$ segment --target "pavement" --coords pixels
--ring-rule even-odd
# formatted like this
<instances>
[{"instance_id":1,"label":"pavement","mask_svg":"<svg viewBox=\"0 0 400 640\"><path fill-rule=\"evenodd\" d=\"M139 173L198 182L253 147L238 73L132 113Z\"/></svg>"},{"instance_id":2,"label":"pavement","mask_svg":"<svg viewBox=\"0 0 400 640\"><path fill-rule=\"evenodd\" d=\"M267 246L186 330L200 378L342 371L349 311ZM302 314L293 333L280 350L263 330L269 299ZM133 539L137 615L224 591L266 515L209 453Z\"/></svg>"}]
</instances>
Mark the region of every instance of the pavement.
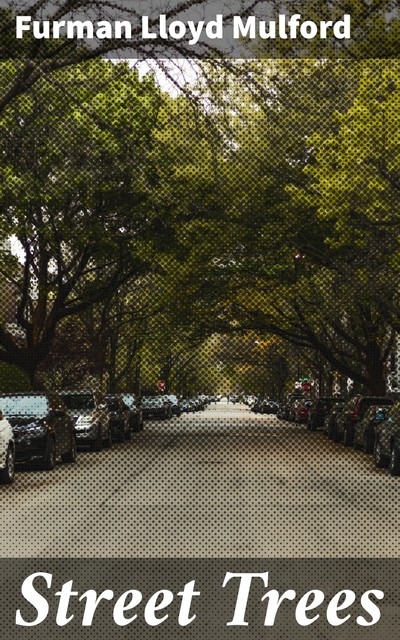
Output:
<instances>
[{"instance_id":1,"label":"pavement","mask_svg":"<svg viewBox=\"0 0 400 640\"><path fill-rule=\"evenodd\" d=\"M187 415L165 422L146 422L144 431L134 435L132 441L98 453L81 451L76 465L60 464L51 472L18 469L14 485L0 488L0 557L125 558L129 557L290 558L391 558L400 556L400 479L390 477L387 471L376 468L372 457L327 440L324 435L307 431L304 426L279 421L276 417L252 414L246 406L218 403L199 413Z\"/></svg>"}]
</instances>

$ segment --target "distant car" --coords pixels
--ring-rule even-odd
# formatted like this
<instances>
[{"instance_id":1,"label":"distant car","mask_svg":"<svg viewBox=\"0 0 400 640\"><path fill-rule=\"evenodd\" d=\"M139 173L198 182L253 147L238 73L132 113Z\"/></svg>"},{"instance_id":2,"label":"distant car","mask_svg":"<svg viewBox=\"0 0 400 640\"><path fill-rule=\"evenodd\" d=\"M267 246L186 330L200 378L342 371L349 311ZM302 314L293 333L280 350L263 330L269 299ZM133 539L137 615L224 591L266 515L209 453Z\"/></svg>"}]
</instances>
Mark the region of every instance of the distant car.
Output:
<instances>
[{"instance_id":1,"label":"distant car","mask_svg":"<svg viewBox=\"0 0 400 640\"><path fill-rule=\"evenodd\" d=\"M277 414L278 410L278 404L274 401L267 399L257 400L251 408L251 411L258 413L271 415L272 414Z\"/></svg>"},{"instance_id":2,"label":"distant car","mask_svg":"<svg viewBox=\"0 0 400 640\"><path fill-rule=\"evenodd\" d=\"M13 482L15 474L15 446L11 424L3 415L2 411L0 409L0 484L10 484Z\"/></svg>"},{"instance_id":3,"label":"distant car","mask_svg":"<svg viewBox=\"0 0 400 640\"><path fill-rule=\"evenodd\" d=\"M142 398L141 405L142 410L144 419L160 419L164 420L172 418L172 409L171 404L167 401L161 396L146 396Z\"/></svg>"},{"instance_id":4,"label":"distant car","mask_svg":"<svg viewBox=\"0 0 400 640\"><path fill-rule=\"evenodd\" d=\"M112 445L112 440L110 424L110 413L103 398L98 393L91 391L86 392L72 391L62 391L60 396L68 411L74 420L76 441L78 445L88 445L92 451L100 451L104 446L109 447Z\"/></svg>"},{"instance_id":5,"label":"distant car","mask_svg":"<svg viewBox=\"0 0 400 640\"><path fill-rule=\"evenodd\" d=\"M373 405L385 406L393 404L393 400L388 397L357 395L346 403L341 413L336 420L335 441L341 441L342 439L345 446L352 446L354 439L355 424L363 418L368 408Z\"/></svg>"},{"instance_id":6,"label":"distant car","mask_svg":"<svg viewBox=\"0 0 400 640\"><path fill-rule=\"evenodd\" d=\"M63 462L75 463L76 457L76 445L74 424L71 416L67 413L66 408L57 394L36 393L24 394L0 394L0 407L12 426L15 444L16 462L23 462L38 465L45 470L51 470L55 467L57 457L61 456Z\"/></svg>"},{"instance_id":7,"label":"distant car","mask_svg":"<svg viewBox=\"0 0 400 640\"><path fill-rule=\"evenodd\" d=\"M390 407L386 406L383 407L379 406L370 406L366 412L364 417L355 425L353 445L355 449L362 448L364 452L370 454L374 451L376 430L377 426L384 420L386 419Z\"/></svg>"},{"instance_id":8,"label":"distant car","mask_svg":"<svg viewBox=\"0 0 400 640\"><path fill-rule=\"evenodd\" d=\"M131 416L131 411L118 393L114 395L108 395L105 397L105 401L110 414L110 427L112 439L123 443L126 440L130 440L132 436L132 431L130 422Z\"/></svg>"},{"instance_id":9,"label":"distant car","mask_svg":"<svg viewBox=\"0 0 400 640\"><path fill-rule=\"evenodd\" d=\"M308 420L309 410L312 406L314 402L309 399L301 399L303 400L296 401L293 406L293 421L297 423L307 423Z\"/></svg>"},{"instance_id":10,"label":"distant car","mask_svg":"<svg viewBox=\"0 0 400 640\"><path fill-rule=\"evenodd\" d=\"M195 403L191 400L187 399L183 399L179 401L180 408L183 413L191 413L197 411Z\"/></svg>"},{"instance_id":11,"label":"distant car","mask_svg":"<svg viewBox=\"0 0 400 640\"><path fill-rule=\"evenodd\" d=\"M234 404L240 402L240 396L234 393L230 393L232 394L229 394L228 400Z\"/></svg>"},{"instance_id":12,"label":"distant car","mask_svg":"<svg viewBox=\"0 0 400 640\"><path fill-rule=\"evenodd\" d=\"M336 421L340 415L343 410L345 405L345 401L340 399L341 400L336 401L324 420L324 425L323 429L325 432L328 438L335 441L336 435Z\"/></svg>"},{"instance_id":13,"label":"distant car","mask_svg":"<svg viewBox=\"0 0 400 640\"><path fill-rule=\"evenodd\" d=\"M386 419L382 421L376 426L375 433L374 456L375 462L377 467L384 467L389 466L389 471L392 476L400 476L400 403L396 403L387 411Z\"/></svg>"},{"instance_id":14,"label":"distant car","mask_svg":"<svg viewBox=\"0 0 400 640\"><path fill-rule=\"evenodd\" d=\"M172 415L178 417L180 417L182 412L179 402L179 401L176 395L168 395L164 397L169 401L171 405Z\"/></svg>"},{"instance_id":15,"label":"distant car","mask_svg":"<svg viewBox=\"0 0 400 640\"><path fill-rule=\"evenodd\" d=\"M133 432L138 432L143 430L143 412L138 399L136 395L132 394L122 394L122 399L130 411L129 417L129 421L130 427Z\"/></svg>"},{"instance_id":16,"label":"distant car","mask_svg":"<svg viewBox=\"0 0 400 640\"><path fill-rule=\"evenodd\" d=\"M313 405L309 407L308 412L308 416L307 427L309 430L316 431L324 426L324 422L329 413L334 405L345 401L341 398L337 397L319 397L314 401Z\"/></svg>"},{"instance_id":17,"label":"distant car","mask_svg":"<svg viewBox=\"0 0 400 640\"><path fill-rule=\"evenodd\" d=\"M285 420L289 420L289 421L294 419L294 405L305 398L304 394L301 392L297 393L291 394L286 397L286 398L279 406L277 414L278 418Z\"/></svg>"}]
</instances>

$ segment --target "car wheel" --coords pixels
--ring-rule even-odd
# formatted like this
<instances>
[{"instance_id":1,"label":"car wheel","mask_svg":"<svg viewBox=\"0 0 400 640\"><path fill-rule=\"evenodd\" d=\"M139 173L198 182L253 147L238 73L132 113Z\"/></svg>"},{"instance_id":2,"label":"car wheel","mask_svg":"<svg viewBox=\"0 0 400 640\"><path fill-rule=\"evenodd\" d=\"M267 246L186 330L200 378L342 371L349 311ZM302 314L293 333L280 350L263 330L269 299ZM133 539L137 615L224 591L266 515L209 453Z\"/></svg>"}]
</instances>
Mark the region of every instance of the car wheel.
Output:
<instances>
[{"instance_id":1,"label":"car wheel","mask_svg":"<svg viewBox=\"0 0 400 640\"><path fill-rule=\"evenodd\" d=\"M96 437L91 441L90 446L91 451L98 452L96 451L101 451L103 447L102 436L101 425L97 425Z\"/></svg>"},{"instance_id":2,"label":"car wheel","mask_svg":"<svg viewBox=\"0 0 400 640\"><path fill-rule=\"evenodd\" d=\"M333 441L337 443L340 442L341 438L340 433L338 429L337 425L334 425L333 430L333 438L332 436Z\"/></svg>"},{"instance_id":3,"label":"car wheel","mask_svg":"<svg viewBox=\"0 0 400 640\"><path fill-rule=\"evenodd\" d=\"M13 482L15 475L15 453L13 447L9 446L7 450L6 458L5 462L5 466L0 472L0 484L10 484Z\"/></svg>"},{"instance_id":4,"label":"car wheel","mask_svg":"<svg viewBox=\"0 0 400 640\"><path fill-rule=\"evenodd\" d=\"M43 459L42 468L45 470L54 470L56 463L56 454L55 441L52 436L48 441L46 453Z\"/></svg>"},{"instance_id":5,"label":"car wheel","mask_svg":"<svg viewBox=\"0 0 400 640\"><path fill-rule=\"evenodd\" d=\"M389 469L391 476L399 476L400 474L400 452L398 448L395 444L393 444L391 449L391 453L389 465Z\"/></svg>"},{"instance_id":6,"label":"car wheel","mask_svg":"<svg viewBox=\"0 0 400 640\"><path fill-rule=\"evenodd\" d=\"M75 463L76 461L77 456L76 443L74 435L72 435L71 440L71 446L70 451L65 454L62 455L62 461L66 463Z\"/></svg>"},{"instance_id":7,"label":"car wheel","mask_svg":"<svg viewBox=\"0 0 400 640\"><path fill-rule=\"evenodd\" d=\"M121 425L119 425L117 438L119 442L124 442L125 440L125 425L123 424Z\"/></svg>"},{"instance_id":8,"label":"car wheel","mask_svg":"<svg viewBox=\"0 0 400 640\"><path fill-rule=\"evenodd\" d=\"M382 468L386 466L386 462L383 454L382 447L382 446L378 439L375 444L374 451L374 455L375 463L378 468Z\"/></svg>"},{"instance_id":9,"label":"car wheel","mask_svg":"<svg viewBox=\"0 0 400 640\"><path fill-rule=\"evenodd\" d=\"M363 449L365 453L370 454L374 453L374 436L371 434L365 434L364 437Z\"/></svg>"},{"instance_id":10,"label":"car wheel","mask_svg":"<svg viewBox=\"0 0 400 640\"><path fill-rule=\"evenodd\" d=\"M104 441L104 447L107 448L111 448L112 446L112 438L110 426L108 426L107 436L105 440Z\"/></svg>"}]
</instances>

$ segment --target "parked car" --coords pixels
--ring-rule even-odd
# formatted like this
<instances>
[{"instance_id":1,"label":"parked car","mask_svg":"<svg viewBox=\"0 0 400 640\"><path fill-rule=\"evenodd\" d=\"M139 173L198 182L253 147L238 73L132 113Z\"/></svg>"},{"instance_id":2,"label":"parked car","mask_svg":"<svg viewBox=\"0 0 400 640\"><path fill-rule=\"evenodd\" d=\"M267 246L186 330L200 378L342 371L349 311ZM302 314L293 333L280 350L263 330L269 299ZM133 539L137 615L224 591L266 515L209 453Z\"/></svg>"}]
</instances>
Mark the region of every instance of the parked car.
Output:
<instances>
[{"instance_id":1,"label":"parked car","mask_svg":"<svg viewBox=\"0 0 400 640\"><path fill-rule=\"evenodd\" d=\"M353 445L355 449L362 448L364 452L370 454L374 452L376 427L385 419L389 410L389 406L375 406L373 405L367 409L364 417L355 425Z\"/></svg>"},{"instance_id":2,"label":"parked car","mask_svg":"<svg viewBox=\"0 0 400 640\"><path fill-rule=\"evenodd\" d=\"M105 397L105 401L110 414L110 427L112 439L121 442L131 439L132 433L130 421L131 419L131 411L125 403L120 395L116 394L117 395L108 395Z\"/></svg>"},{"instance_id":3,"label":"parked car","mask_svg":"<svg viewBox=\"0 0 400 640\"><path fill-rule=\"evenodd\" d=\"M313 404L313 401L309 399L305 399L297 401L293 404L293 421L297 423L305 423L308 421L309 411Z\"/></svg>"},{"instance_id":4,"label":"parked car","mask_svg":"<svg viewBox=\"0 0 400 640\"><path fill-rule=\"evenodd\" d=\"M204 411L205 409L205 405L202 401L198 396L193 396L195 397L190 398L190 400L193 404L195 409L193 410L198 411Z\"/></svg>"},{"instance_id":5,"label":"parked car","mask_svg":"<svg viewBox=\"0 0 400 640\"><path fill-rule=\"evenodd\" d=\"M393 404L393 400L389 397L369 396L356 395L346 403L343 410L339 416L337 417L335 429L335 441L339 441L343 440L344 446L349 446L353 445L355 424L363 418L368 408L374 405L385 406Z\"/></svg>"},{"instance_id":6,"label":"parked car","mask_svg":"<svg viewBox=\"0 0 400 640\"><path fill-rule=\"evenodd\" d=\"M188 399L181 399L179 402L180 407L182 412L185 413L192 413L196 411L196 406L194 402L192 400Z\"/></svg>"},{"instance_id":7,"label":"parked car","mask_svg":"<svg viewBox=\"0 0 400 640\"><path fill-rule=\"evenodd\" d=\"M130 427L133 432L138 432L143 430L143 412L138 399L136 395L132 394L122 394L122 399L130 411L129 419Z\"/></svg>"},{"instance_id":8,"label":"parked car","mask_svg":"<svg viewBox=\"0 0 400 640\"><path fill-rule=\"evenodd\" d=\"M12 427L15 444L16 462L23 462L38 465L43 469L52 470L56 464L57 457L61 456L63 462L74 463L76 459L76 445L74 423L72 418L67 412L65 406L57 394L35 393L25 394L24 393L0 394L0 406Z\"/></svg>"},{"instance_id":9,"label":"parked car","mask_svg":"<svg viewBox=\"0 0 400 640\"><path fill-rule=\"evenodd\" d=\"M146 396L142 398L141 405L142 410L144 419L160 419L164 420L172 418L172 409L171 404L167 401L161 396Z\"/></svg>"},{"instance_id":10,"label":"parked car","mask_svg":"<svg viewBox=\"0 0 400 640\"><path fill-rule=\"evenodd\" d=\"M256 401L251 408L251 411L258 413L271 415L272 414L276 415L278 411L279 405L274 401L267 399L262 399Z\"/></svg>"},{"instance_id":11,"label":"parked car","mask_svg":"<svg viewBox=\"0 0 400 640\"><path fill-rule=\"evenodd\" d=\"M164 397L169 401L171 405L172 415L178 417L180 417L182 412L179 402L179 401L176 395L168 395Z\"/></svg>"},{"instance_id":12,"label":"parked car","mask_svg":"<svg viewBox=\"0 0 400 640\"><path fill-rule=\"evenodd\" d=\"M386 419L382 421L376 426L375 437L374 454L375 462L377 467L384 467L389 466L389 471L392 476L400 476L400 403L397 403L391 407L387 413Z\"/></svg>"},{"instance_id":13,"label":"parked car","mask_svg":"<svg viewBox=\"0 0 400 640\"><path fill-rule=\"evenodd\" d=\"M323 427L326 418L334 405L345 401L341 398L337 397L318 397L308 409L308 413L307 428L310 430L315 431Z\"/></svg>"},{"instance_id":14,"label":"parked car","mask_svg":"<svg viewBox=\"0 0 400 640\"><path fill-rule=\"evenodd\" d=\"M277 412L278 417L284 420L293 420L294 416L293 414L294 404L305 398L304 393L295 393L287 396L283 403L279 406L278 413Z\"/></svg>"},{"instance_id":15,"label":"parked car","mask_svg":"<svg viewBox=\"0 0 400 640\"><path fill-rule=\"evenodd\" d=\"M298 397L291 399L289 403L288 404L288 421L293 422L295 421L296 413L297 409L304 403L304 398L301 398Z\"/></svg>"},{"instance_id":16,"label":"parked car","mask_svg":"<svg viewBox=\"0 0 400 640\"><path fill-rule=\"evenodd\" d=\"M64 391L59 394L62 400L73 419L75 427L75 433L77 444L82 446L88 445L92 451L100 451L104 446L111 447L112 443L112 438L110 420L110 412L103 398L98 393L91 391L86 392Z\"/></svg>"},{"instance_id":17,"label":"parked car","mask_svg":"<svg viewBox=\"0 0 400 640\"><path fill-rule=\"evenodd\" d=\"M346 402L342 399L335 402L333 406L327 415L324 421L324 426L323 428L328 438L335 441L336 433L336 421L342 412Z\"/></svg>"},{"instance_id":18,"label":"parked car","mask_svg":"<svg viewBox=\"0 0 400 640\"><path fill-rule=\"evenodd\" d=\"M15 474L15 446L11 424L3 415L2 411L0 409L0 484L10 484L13 482Z\"/></svg>"}]
</instances>

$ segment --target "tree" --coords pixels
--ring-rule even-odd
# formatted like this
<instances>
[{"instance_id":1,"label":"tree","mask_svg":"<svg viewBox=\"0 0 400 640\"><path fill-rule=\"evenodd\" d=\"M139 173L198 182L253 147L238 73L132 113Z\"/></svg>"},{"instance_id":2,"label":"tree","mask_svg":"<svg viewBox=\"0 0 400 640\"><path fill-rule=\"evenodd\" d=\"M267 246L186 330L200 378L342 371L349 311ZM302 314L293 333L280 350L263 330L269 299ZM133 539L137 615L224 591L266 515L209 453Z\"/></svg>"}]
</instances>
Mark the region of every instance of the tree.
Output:
<instances>
[{"instance_id":1,"label":"tree","mask_svg":"<svg viewBox=\"0 0 400 640\"><path fill-rule=\"evenodd\" d=\"M324 166L316 165L318 158L315 148L318 143L335 139L341 118L346 121L363 90L362 79L371 64L305 62L300 65L267 65L266 80L269 100L258 108L253 95L248 95L241 112L235 100L229 105L231 120L238 119L237 133L231 156L230 201L231 222L228 226L229 241L214 263L214 282L215 300L221 310L221 295L225 301L225 311L213 319L214 330L240 331L249 330L276 335L301 348L319 352L335 371L353 379L358 386L378 395L385 393L385 364L394 345L394 322L381 303L393 299L394 287L382 286L376 276L389 268L388 253L380 251L377 241L368 242L360 259L360 246L335 245L337 215L330 195L335 188L335 181L330 182ZM324 216L319 208L319 188L326 191L325 205L331 216ZM351 141L353 158L357 154L356 129ZM383 146L382 130L378 130L374 141ZM332 143L328 143L327 162L332 162ZM345 221L339 219L339 224L347 234ZM252 127L243 133L243 127L250 122ZM382 293L378 301L375 293L379 287ZM353 191L352 202L357 202L357 193ZM313 177L314 171L318 178L318 186ZM338 107L343 115L337 116ZM362 216L362 203L358 223ZM375 286L369 286L375 278Z\"/></svg>"},{"instance_id":2,"label":"tree","mask_svg":"<svg viewBox=\"0 0 400 640\"><path fill-rule=\"evenodd\" d=\"M147 155L161 97L151 80L139 81L137 74L112 64L97 60L62 72L50 82L39 83L4 112L0 122L2 164L0 195L2 229L18 238L23 254L23 264L17 268L11 258L2 268L2 275L17 288L19 297L14 330L0 327L0 360L15 364L27 373L33 382L38 364L46 357L57 326L62 319L83 311L109 295L130 279L148 271L152 260L151 208L147 205L154 174Z\"/></svg>"}]
</instances>

